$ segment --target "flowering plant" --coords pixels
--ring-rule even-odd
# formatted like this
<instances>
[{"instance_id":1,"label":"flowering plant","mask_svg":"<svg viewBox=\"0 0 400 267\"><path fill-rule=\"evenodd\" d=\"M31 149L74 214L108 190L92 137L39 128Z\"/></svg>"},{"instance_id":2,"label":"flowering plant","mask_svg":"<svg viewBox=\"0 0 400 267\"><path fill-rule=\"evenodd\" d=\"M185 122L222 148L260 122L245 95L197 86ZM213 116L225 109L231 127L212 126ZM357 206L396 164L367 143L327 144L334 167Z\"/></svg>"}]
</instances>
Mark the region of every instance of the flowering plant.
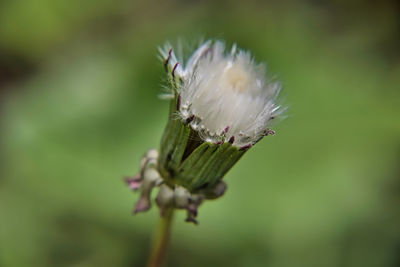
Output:
<instances>
[{"instance_id":1,"label":"flowering plant","mask_svg":"<svg viewBox=\"0 0 400 267\"><path fill-rule=\"evenodd\" d=\"M161 211L162 216L169 217L173 209L187 209L187 217L186 221L196 223L197 207L206 199L214 199L223 195L227 187L222 178L241 157L247 151L265 136L274 135L274 131L269 128L270 122L283 112L276 102L280 89L279 83L266 79L266 73L264 64L256 64L249 53L239 49L234 45L229 52L225 52L225 43L209 40L199 46L187 60L178 59L171 45L167 44L159 50L168 79L167 93L163 96L171 101L168 122L163 135L159 152L151 149L142 159L139 174L126 180L132 190L141 190L141 196L135 208L134 213L148 210L151 206L150 194L154 187L160 187L155 200Z\"/></svg>"}]
</instances>

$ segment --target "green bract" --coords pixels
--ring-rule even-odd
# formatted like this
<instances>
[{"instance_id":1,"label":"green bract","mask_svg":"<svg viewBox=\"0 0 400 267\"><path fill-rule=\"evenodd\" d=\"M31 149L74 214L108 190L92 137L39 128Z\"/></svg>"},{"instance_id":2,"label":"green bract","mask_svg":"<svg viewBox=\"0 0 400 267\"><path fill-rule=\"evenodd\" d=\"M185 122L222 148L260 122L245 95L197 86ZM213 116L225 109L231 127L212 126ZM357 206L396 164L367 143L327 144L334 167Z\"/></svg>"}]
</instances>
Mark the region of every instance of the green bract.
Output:
<instances>
[{"instance_id":1,"label":"green bract","mask_svg":"<svg viewBox=\"0 0 400 267\"><path fill-rule=\"evenodd\" d=\"M171 186L178 184L188 189L192 194L212 188L219 182L226 173L240 158L245 153L246 149L241 149L233 145L227 140L222 143L214 143L202 141L197 132L192 129L187 122L182 121L174 115L177 111L179 104L179 94L171 100L171 105L168 123L162 139L158 164L158 169L167 184Z\"/></svg>"}]
</instances>

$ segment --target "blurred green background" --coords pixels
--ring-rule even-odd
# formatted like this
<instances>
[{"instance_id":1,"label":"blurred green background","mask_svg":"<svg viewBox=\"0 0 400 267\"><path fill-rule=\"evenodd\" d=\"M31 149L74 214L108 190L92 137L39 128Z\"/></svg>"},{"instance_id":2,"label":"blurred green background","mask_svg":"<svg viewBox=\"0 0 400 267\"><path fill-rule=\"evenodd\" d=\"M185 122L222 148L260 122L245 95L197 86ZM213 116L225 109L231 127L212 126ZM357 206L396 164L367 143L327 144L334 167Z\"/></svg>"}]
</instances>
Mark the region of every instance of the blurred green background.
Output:
<instances>
[{"instance_id":1,"label":"blurred green background","mask_svg":"<svg viewBox=\"0 0 400 267\"><path fill-rule=\"evenodd\" d=\"M157 98L161 90L163 70L157 58L157 47L167 40L175 41L179 36L190 41L202 37L223 39L251 51L257 60L267 62L269 71L282 81L284 101L289 107L288 118L273 127L278 135L266 138L251 150L226 176L229 188L224 198L201 205L198 226L184 223L185 212L179 212L175 219L167 266L268 266L273 267L322 266L400 266L400 34L400 4L396 1L254 1L161 1L2 0L0 6L0 266L143 266L146 261L153 229L158 224L158 210L134 216L130 213L138 197L125 186L121 177L136 173L141 155L150 148L158 146L167 117L168 103Z\"/></svg>"}]
</instances>

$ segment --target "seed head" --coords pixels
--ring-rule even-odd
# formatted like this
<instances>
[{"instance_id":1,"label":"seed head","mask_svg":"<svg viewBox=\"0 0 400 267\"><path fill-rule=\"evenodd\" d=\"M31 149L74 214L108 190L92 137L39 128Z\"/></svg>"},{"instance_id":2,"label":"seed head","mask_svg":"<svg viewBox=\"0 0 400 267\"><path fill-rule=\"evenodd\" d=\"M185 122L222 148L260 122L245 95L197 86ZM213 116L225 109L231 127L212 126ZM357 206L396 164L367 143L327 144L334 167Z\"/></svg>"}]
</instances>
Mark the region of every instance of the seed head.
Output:
<instances>
[{"instance_id":1,"label":"seed head","mask_svg":"<svg viewBox=\"0 0 400 267\"><path fill-rule=\"evenodd\" d=\"M199 132L199 136L205 141L218 143L223 139L229 140L232 136L235 140L233 144L238 147L253 144L263 136L268 128L270 120L281 113L280 106L276 103L280 88L279 82L270 82L266 77L265 65L255 63L249 52L241 50L234 45L229 53L225 51L225 44L220 41L213 42L207 41L197 49L182 68L176 68L175 72L181 76L183 83L179 85L180 105L177 112L182 120L186 121L190 120L191 128ZM177 60L175 55L170 47L172 64ZM165 50L162 54L166 54Z\"/></svg>"},{"instance_id":2,"label":"seed head","mask_svg":"<svg viewBox=\"0 0 400 267\"><path fill-rule=\"evenodd\" d=\"M206 199L214 199L220 197L225 193L227 186L221 179L241 157L247 151L265 136L274 135L274 131L268 128L271 120L284 112L276 102L280 89L279 83L267 78L265 66L254 61L249 52L238 49L235 44L228 53L223 42L210 40L199 46L187 60L177 57L169 43L159 51L169 80L169 91L167 96L170 100L170 109L168 122L161 141L160 153L152 150L145 155L142 161L140 175L125 180L132 189L141 191L141 196L135 208L135 213L149 209L151 205L150 194L154 187L161 187L155 200L163 215L168 208L187 209L187 221L196 223L197 207Z\"/></svg>"}]
</instances>

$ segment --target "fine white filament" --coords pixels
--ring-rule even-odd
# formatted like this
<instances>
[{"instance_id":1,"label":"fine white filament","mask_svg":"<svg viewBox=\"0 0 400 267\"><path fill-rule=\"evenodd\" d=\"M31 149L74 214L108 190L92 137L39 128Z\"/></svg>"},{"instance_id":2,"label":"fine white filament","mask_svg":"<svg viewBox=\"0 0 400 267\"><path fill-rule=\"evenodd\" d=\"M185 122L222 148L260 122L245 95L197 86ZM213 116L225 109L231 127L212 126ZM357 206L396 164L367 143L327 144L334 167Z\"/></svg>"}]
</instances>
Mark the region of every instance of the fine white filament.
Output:
<instances>
[{"instance_id":1,"label":"fine white filament","mask_svg":"<svg viewBox=\"0 0 400 267\"><path fill-rule=\"evenodd\" d=\"M181 77L183 81L179 91L181 104L179 110L179 115L181 119L189 121L192 129L198 131L199 135L203 140L211 142L220 142L224 140L231 140L233 144L240 147L254 144L266 133L270 120L281 113L280 106L276 102L280 89L279 82L269 82L266 78L265 66L254 62L249 52L238 49L234 45L229 53L225 52L225 44L220 41L213 42L209 41L199 47L188 60L185 66L179 66L176 70Z\"/></svg>"}]
</instances>

